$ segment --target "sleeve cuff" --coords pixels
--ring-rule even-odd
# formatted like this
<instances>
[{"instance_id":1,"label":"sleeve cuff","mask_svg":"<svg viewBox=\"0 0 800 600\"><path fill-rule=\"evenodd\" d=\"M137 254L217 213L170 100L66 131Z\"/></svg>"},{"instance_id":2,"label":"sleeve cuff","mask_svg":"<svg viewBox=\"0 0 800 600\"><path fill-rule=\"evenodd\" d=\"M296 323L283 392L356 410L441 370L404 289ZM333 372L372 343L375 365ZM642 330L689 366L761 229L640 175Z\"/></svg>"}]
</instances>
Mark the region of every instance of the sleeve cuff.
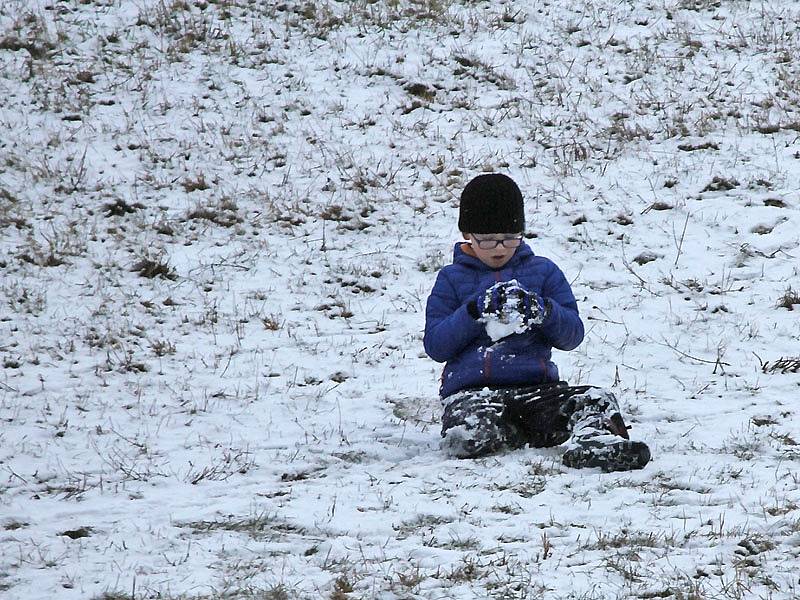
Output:
<instances>
[{"instance_id":1,"label":"sleeve cuff","mask_svg":"<svg viewBox=\"0 0 800 600\"><path fill-rule=\"evenodd\" d=\"M478 310L477 304L475 300L471 300L467 303L466 308L468 313L472 319L476 321L480 318L480 314Z\"/></svg>"}]
</instances>

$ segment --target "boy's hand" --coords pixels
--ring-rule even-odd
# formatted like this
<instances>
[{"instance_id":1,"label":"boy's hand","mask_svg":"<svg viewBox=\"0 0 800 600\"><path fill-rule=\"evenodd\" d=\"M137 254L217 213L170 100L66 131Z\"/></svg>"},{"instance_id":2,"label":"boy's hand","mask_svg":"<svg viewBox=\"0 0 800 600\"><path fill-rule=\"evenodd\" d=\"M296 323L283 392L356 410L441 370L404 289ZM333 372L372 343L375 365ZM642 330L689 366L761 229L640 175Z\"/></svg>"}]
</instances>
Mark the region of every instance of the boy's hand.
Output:
<instances>
[{"instance_id":1,"label":"boy's hand","mask_svg":"<svg viewBox=\"0 0 800 600\"><path fill-rule=\"evenodd\" d=\"M507 282L500 282L489 288L467 304L467 310L473 319L484 322L487 334L494 342L513 334L521 334L543 323L549 314L549 303L541 298L539 294L526 290L515 280Z\"/></svg>"},{"instance_id":2,"label":"boy's hand","mask_svg":"<svg viewBox=\"0 0 800 600\"><path fill-rule=\"evenodd\" d=\"M517 281L513 281L510 286L504 288L505 295L504 304L499 313L509 316L513 313L519 314L526 329L536 325L540 325L545 319L548 313L546 304L540 296L535 292L531 292L519 285Z\"/></svg>"},{"instance_id":3,"label":"boy's hand","mask_svg":"<svg viewBox=\"0 0 800 600\"><path fill-rule=\"evenodd\" d=\"M476 320L487 315L493 315L505 321L509 320L512 314L520 314L525 328L541 324L547 316L547 305L537 293L526 290L515 280L503 282L499 282L486 290L469 303L467 307L470 314Z\"/></svg>"},{"instance_id":4,"label":"boy's hand","mask_svg":"<svg viewBox=\"0 0 800 600\"><path fill-rule=\"evenodd\" d=\"M467 308L468 312L473 319L477 320L486 315L499 315L506 303L507 297L506 289L511 286L516 284L516 282L499 282L478 295L467 303Z\"/></svg>"},{"instance_id":5,"label":"boy's hand","mask_svg":"<svg viewBox=\"0 0 800 600\"><path fill-rule=\"evenodd\" d=\"M537 293L528 291L518 286L513 292L517 298L515 309L521 314L525 323L526 327L536 326L542 324L547 317L549 312L547 303Z\"/></svg>"},{"instance_id":6,"label":"boy's hand","mask_svg":"<svg viewBox=\"0 0 800 600\"><path fill-rule=\"evenodd\" d=\"M509 298L512 297L512 290L517 290L521 289L515 280L510 282L500 282L487 289L474 300L474 313L471 307L467 306L474 318L479 318L485 315L491 314L500 315L506 308Z\"/></svg>"}]
</instances>

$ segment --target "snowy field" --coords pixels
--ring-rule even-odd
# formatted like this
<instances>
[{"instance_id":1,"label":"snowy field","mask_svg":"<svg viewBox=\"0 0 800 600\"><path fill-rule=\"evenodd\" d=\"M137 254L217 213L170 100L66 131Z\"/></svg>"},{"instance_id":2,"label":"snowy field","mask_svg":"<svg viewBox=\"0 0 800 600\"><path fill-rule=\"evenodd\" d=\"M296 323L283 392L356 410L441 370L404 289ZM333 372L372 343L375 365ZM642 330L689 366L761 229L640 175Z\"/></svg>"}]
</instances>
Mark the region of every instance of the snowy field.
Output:
<instances>
[{"instance_id":1,"label":"snowy field","mask_svg":"<svg viewBox=\"0 0 800 600\"><path fill-rule=\"evenodd\" d=\"M800 246L800 3L789 0L520 1L432 0L3 0L0 11L0 595L4 600L299 599L800 598L800 369ZM439 450L439 367L422 352L423 309L437 269L451 259L460 190L473 176L489 170L511 174L526 194L529 243L536 253L555 259L572 283L588 333L578 350L554 355L566 380L613 388L624 407L634 437L649 442L654 459L643 471L607 474L563 468L559 449L526 449L471 462L448 459Z\"/></svg>"}]
</instances>

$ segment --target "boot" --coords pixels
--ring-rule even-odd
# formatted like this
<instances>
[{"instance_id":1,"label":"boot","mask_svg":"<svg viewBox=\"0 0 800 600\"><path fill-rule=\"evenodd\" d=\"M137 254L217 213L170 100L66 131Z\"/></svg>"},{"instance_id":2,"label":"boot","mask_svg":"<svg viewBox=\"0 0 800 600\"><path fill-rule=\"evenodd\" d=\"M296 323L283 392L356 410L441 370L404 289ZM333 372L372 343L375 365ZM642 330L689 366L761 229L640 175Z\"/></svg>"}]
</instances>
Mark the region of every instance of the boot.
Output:
<instances>
[{"instance_id":1,"label":"boot","mask_svg":"<svg viewBox=\"0 0 800 600\"><path fill-rule=\"evenodd\" d=\"M601 389L592 389L584 394L573 397L576 403L575 410L570 419L572 434L562 459L565 465L574 468L600 467L604 472L642 469L650 461L650 450L645 443L638 441L631 441L616 400L612 393Z\"/></svg>"}]
</instances>

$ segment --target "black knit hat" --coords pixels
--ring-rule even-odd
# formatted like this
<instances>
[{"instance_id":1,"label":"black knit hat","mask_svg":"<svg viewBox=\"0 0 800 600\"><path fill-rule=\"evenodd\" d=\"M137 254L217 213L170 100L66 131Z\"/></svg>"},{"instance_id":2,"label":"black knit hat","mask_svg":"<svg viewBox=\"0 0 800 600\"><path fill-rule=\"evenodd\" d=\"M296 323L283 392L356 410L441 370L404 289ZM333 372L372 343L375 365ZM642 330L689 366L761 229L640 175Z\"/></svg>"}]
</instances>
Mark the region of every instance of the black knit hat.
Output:
<instances>
[{"instance_id":1,"label":"black knit hat","mask_svg":"<svg viewBox=\"0 0 800 600\"><path fill-rule=\"evenodd\" d=\"M525 223L523 197L517 184L508 176L501 174L483 174L472 179L464 189L461 195L458 226L460 231L467 233L520 233L524 231Z\"/></svg>"}]
</instances>

